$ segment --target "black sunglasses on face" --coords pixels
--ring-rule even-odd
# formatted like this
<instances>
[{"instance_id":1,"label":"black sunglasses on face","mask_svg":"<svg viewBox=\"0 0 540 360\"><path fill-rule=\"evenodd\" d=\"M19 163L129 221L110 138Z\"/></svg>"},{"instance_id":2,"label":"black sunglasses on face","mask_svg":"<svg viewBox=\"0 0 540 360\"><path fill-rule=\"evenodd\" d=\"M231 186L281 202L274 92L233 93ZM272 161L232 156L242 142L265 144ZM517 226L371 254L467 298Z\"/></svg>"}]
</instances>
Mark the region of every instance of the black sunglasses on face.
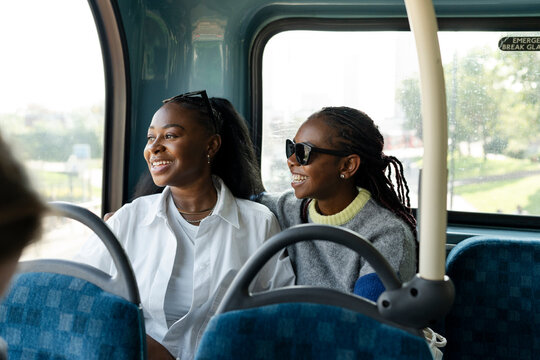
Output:
<instances>
[{"instance_id":1,"label":"black sunglasses on face","mask_svg":"<svg viewBox=\"0 0 540 360\"><path fill-rule=\"evenodd\" d=\"M163 103L174 102L175 100L189 98L196 98L200 96L202 98L204 106L206 107L208 113L211 120L214 125L216 132L218 131L218 124L216 119L214 115L214 110L210 102L205 90L199 90L201 91L196 91L184 93L162 101Z\"/></svg>"},{"instance_id":2,"label":"black sunglasses on face","mask_svg":"<svg viewBox=\"0 0 540 360\"><path fill-rule=\"evenodd\" d=\"M331 150L315 147L306 143L294 143L292 140L288 139L286 141L286 151L287 159L295 153L297 162L301 165L307 165L309 162L311 153L316 152L343 157L351 154L341 151Z\"/></svg>"}]
</instances>

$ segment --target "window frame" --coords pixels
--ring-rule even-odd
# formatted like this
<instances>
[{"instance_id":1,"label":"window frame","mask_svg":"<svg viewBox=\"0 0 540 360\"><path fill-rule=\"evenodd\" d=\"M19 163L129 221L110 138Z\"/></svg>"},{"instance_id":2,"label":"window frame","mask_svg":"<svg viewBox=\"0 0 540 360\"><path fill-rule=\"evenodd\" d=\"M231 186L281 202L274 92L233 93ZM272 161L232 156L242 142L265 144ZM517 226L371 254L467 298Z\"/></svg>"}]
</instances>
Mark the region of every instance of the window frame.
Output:
<instances>
[{"instance_id":1,"label":"window frame","mask_svg":"<svg viewBox=\"0 0 540 360\"><path fill-rule=\"evenodd\" d=\"M275 35L281 32L295 30L322 31L410 31L409 23L407 18L375 18L353 19L317 18L285 18L269 23L255 37L250 53L250 84L249 92L251 96L251 117L252 121L251 134L257 153L257 157L261 160L262 146L262 116L263 112L262 91L262 66L264 49L269 40ZM448 226L465 226L495 229L540 231L540 216L469 212L447 210ZM477 17L463 18L452 18L437 18L439 31L540 31L540 17L491 17L481 18ZM412 209L416 217L417 209Z\"/></svg>"},{"instance_id":2,"label":"window frame","mask_svg":"<svg viewBox=\"0 0 540 360\"><path fill-rule=\"evenodd\" d=\"M127 126L131 107L131 89L127 41L118 6L116 2L107 0L88 0L98 34L102 53L105 79L105 106L103 158L102 214L121 208L127 197L127 182L128 158L130 139L129 127Z\"/></svg>"}]
</instances>

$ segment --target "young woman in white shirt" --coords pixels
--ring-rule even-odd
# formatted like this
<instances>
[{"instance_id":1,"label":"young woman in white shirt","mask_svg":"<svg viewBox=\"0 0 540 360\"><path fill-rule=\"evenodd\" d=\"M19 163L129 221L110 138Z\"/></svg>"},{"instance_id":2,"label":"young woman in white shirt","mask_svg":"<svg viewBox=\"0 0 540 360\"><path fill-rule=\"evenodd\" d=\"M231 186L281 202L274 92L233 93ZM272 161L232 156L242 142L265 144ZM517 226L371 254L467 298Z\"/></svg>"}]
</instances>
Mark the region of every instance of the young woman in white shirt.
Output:
<instances>
[{"instance_id":1,"label":"young woman in white shirt","mask_svg":"<svg viewBox=\"0 0 540 360\"><path fill-rule=\"evenodd\" d=\"M149 359L192 358L208 321L213 314L236 273L254 251L268 238L280 231L279 225L273 214L262 205L246 200L263 189L252 144L244 121L227 100L215 98L209 100L205 91L179 95L164 101L163 105L155 114L149 127L144 156L154 183L164 189L162 193L140 197L122 207L107 222L124 247L132 263L138 283L145 316ZM288 257L276 256L260 273L254 287L259 290L294 284L294 275ZM77 258L112 274L116 271L103 245L96 239L87 242Z\"/></svg>"}]
</instances>

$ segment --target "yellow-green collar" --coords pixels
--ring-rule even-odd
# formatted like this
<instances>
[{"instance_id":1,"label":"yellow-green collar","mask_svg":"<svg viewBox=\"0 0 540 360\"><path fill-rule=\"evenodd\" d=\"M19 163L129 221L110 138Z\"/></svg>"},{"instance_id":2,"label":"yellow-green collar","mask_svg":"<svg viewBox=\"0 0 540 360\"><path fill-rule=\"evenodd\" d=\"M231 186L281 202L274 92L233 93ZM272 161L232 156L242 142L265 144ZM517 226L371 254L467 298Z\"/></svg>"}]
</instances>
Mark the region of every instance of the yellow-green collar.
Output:
<instances>
[{"instance_id":1,"label":"yellow-green collar","mask_svg":"<svg viewBox=\"0 0 540 360\"><path fill-rule=\"evenodd\" d=\"M309 205L309 215L313 222L318 224L335 225L342 225L346 223L352 219L365 205L371 196L370 192L362 188L358 188L359 192L355 199L344 209L340 212L335 214L326 216L319 213L316 209L316 204L317 200L313 200Z\"/></svg>"}]
</instances>

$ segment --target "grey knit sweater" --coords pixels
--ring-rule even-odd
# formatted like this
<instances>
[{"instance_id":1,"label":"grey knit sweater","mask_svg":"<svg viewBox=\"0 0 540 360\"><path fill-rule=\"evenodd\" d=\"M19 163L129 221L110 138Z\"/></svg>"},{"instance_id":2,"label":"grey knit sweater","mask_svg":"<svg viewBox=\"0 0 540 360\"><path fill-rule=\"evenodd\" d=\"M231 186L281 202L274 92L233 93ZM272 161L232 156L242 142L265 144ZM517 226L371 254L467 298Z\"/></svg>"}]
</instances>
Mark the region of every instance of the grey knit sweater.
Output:
<instances>
[{"instance_id":1,"label":"grey knit sweater","mask_svg":"<svg viewBox=\"0 0 540 360\"><path fill-rule=\"evenodd\" d=\"M304 241L288 247L288 252L297 277L297 284L327 287L347 292L352 292L356 281L359 277L374 272L370 265L355 252L341 245L322 241ZM342 226L356 232L370 241L398 273L402 281L408 281L416 272L416 263L415 238L407 224L391 212L371 198L354 218ZM301 224L302 201L295 197L294 192L291 190L281 194L263 193L257 200L268 207L277 217L282 229ZM309 223L314 223L308 214L307 219Z\"/></svg>"}]
</instances>

